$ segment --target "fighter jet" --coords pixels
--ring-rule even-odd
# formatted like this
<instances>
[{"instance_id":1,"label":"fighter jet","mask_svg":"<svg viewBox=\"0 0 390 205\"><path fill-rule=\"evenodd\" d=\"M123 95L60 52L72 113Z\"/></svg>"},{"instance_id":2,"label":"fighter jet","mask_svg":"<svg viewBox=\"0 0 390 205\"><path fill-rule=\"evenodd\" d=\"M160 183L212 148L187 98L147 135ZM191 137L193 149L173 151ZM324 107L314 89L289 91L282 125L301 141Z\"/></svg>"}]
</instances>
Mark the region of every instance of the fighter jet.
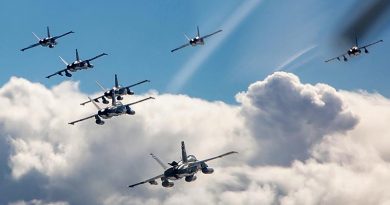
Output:
<instances>
[{"instance_id":1,"label":"fighter jet","mask_svg":"<svg viewBox=\"0 0 390 205\"><path fill-rule=\"evenodd\" d=\"M49 78L55 75L58 75L63 76L63 71L67 77L71 77L73 75L68 72L75 72L79 70L92 68L94 67L90 62L94 60L103 56L104 56L109 54L103 53L87 60L81 60L79 57L78 51L76 48L76 60L72 63L68 63L60 56L59 56L61 60L66 66L66 68L48 76L45 78Z\"/></svg>"},{"instance_id":2,"label":"fighter jet","mask_svg":"<svg viewBox=\"0 0 390 205\"><path fill-rule=\"evenodd\" d=\"M117 102L115 97L113 95L112 98L112 106L107 107L102 109L90 98L89 97L90 100L98 110L97 114L92 115L69 123L68 124L74 125L74 124L94 117L95 119L96 124L100 125L104 125L104 121L100 118L107 119L108 119L112 117L121 115L125 114L134 115L135 111L131 109L131 107L130 106L147 100L154 99L153 97L149 97L135 102L123 105L121 102Z\"/></svg>"},{"instance_id":3,"label":"fighter jet","mask_svg":"<svg viewBox=\"0 0 390 205\"><path fill-rule=\"evenodd\" d=\"M161 179L163 187L170 187L174 186L174 183L168 180L176 180L180 179L184 177L186 182L191 182L197 180L196 173L200 170L205 174L212 174L214 171L214 169L209 167L206 162L232 154L238 153L239 152L231 151L221 155L203 160L197 160L194 155L187 155L184 142L182 140L181 144L182 156L182 160L178 162L174 161L170 163L168 163L171 167L168 168L160 159L153 154L151 155L161 166L164 170L164 173L155 177L146 180L129 186L131 188L141 184L148 183L152 185L157 185L157 179Z\"/></svg>"},{"instance_id":4,"label":"fighter jet","mask_svg":"<svg viewBox=\"0 0 390 205\"><path fill-rule=\"evenodd\" d=\"M342 56L345 62L348 61L348 58L345 56L348 55L348 57L355 56L361 55L362 51L363 48L365 53L369 53L369 52L367 48L368 47L378 43L383 42L383 40L379 40L375 42L363 46L359 46L358 44L358 40L356 36L355 43L356 44L347 51L347 52L336 57L327 60L324 62L329 62L335 60L336 58L339 62L340 61Z\"/></svg>"},{"instance_id":5,"label":"fighter jet","mask_svg":"<svg viewBox=\"0 0 390 205\"><path fill-rule=\"evenodd\" d=\"M112 89L108 90L103 87L100 83L96 81L96 82L100 88L104 91L104 94L102 95L92 99L93 101L98 102L99 102L99 99L102 99L102 101L104 104L108 104L110 102L106 99L108 98L109 100L114 95L118 101L123 99L122 95L134 95L134 92L130 90L130 88L135 86L146 82L150 82L149 80L145 80L128 86L123 87L119 85L116 73L115 76L115 85ZM84 105L92 101L89 100L87 101L80 104L83 105Z\"/></svg>"},{"instance_id":6,"label":"fighter jet","mask_svg":"<svg viewBox=\"0 0 390 205\"><path fill-rule=\"evenodd\" d=\"M223 30L219 30L215 32L204 36L200 36L199 28L197 25L197 35L196 37L191 39L186 35L185 36L188 41L189 41L188 43L181 46L170 51L173 52L177 50L181 49L190 45L192 46L203 45L204 45L205 41L203 40L209 37L222 31Z\"/></svg>"},{"instance_id":7,"label":"fighter jet","mask_svg":"<svg viewBox=\"0 0 390 205\"><path fill-rule=\"evenodd\" d=\"M37 36L34 32L32 32L34 36L38 39L38 43L31 45L25 48L21 49L21 51L25 51L26 50L40 45L44 47L54 48L57 43L59 42L55 41L60 38L69 34L74 33L73 31L68 32L58 36L51 37L49 29L49 27L47 27L47 37L42 39Z\"/></svg>"}]
</instances>

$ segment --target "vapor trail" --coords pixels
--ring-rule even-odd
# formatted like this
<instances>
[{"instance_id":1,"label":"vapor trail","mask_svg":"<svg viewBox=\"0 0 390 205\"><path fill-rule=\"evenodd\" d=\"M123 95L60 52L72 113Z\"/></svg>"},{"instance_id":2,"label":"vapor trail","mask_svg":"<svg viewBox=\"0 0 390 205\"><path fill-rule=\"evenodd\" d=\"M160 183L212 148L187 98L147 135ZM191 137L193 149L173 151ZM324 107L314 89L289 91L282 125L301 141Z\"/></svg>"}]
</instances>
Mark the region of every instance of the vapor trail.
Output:
<instances>
[{"instance_id":1,"label":"vapor trail","mask_svg":"<svg viewBox=\"0 0 390 205\"><path fill-rule=\"evenodd\" d=\"M275 71L282 70L286 67L288 66L305 54L312 50L313 49L317 47L317 45L313 45L311 46L310 46L298 52L290 57L280 65L279 65L277 69L275 69Z\"/></svg>"}]
</instances>

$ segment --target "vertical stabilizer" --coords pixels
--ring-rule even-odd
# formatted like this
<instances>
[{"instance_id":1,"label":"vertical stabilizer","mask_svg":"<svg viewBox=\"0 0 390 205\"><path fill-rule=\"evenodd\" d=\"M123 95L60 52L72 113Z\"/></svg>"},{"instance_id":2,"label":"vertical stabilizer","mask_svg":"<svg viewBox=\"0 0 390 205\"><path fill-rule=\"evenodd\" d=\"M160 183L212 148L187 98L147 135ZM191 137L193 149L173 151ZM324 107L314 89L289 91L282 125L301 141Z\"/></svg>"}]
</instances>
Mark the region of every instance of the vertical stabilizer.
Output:
<instances>
[{"instance_id":1,"label":"vertical stabilizer","mask_svg":"<svg viewBox=\"0 0 390 205\"><path fill-rule=\"evenodd\" d=\"M182 161L183 163L187 163L188 162L187 157L187 155L185 147L184 141L182 141L181 144L182 157Z\"/></svg>"},{"instance_id":2,"label":"vertical stabilizer","mask_svg":"<svg viewBox=\"0 0 390 205\"><path fill-rule=\"evenodd\" d=\"M79 61L80 60L77 48L76 50L76 60Z\"/></svg>"},{"instance_id":3,"label":"vertical stabilizer","mask_svg":"<svg viewBox=\"0 0 390 205\"><path fill-rule=\"evenodd\" d=\"M358 39L356 35L355 38L355 43L356 47L360 47L358 45Z\"/></svg>"},{"instance_id":4,"label":"vertical stabilizer","mask_svg":"<svg viewBox=\"0 0 390 205\"><path fill-rule=\"evenodd\" d=\"M32 34L39 40L37 41L41 40L33 31Z\"/></svg>"},{"instance_id":5,"label":"vertical stabilizer","mask_svg":"<svg viewBox=\"0 0 390 205\"><path fill-rule=\"evenodd\" d=\"M153 158L154 159L155 159L160 166L165 170L169 169L168 168L159 158L152 153L150 154Z\"/></svg>"},{"instance_id":6,"label":"vertical stabilizer","mask_svg":"<svg viewBox=\"0 0 390 205\"><path fill-rule=\"evenodd\" d=\"M65 65L69 65L68 62L66 62L60 55L59 57L61 60Z\"/></svg>"},{"instance_id":7,"label":"vertical stabilizer","mask_svg":"<svg viewBox=\"0 0 390 205\"><path fill-rule=\"evenodd\" d=\"M105 92L108 90L106 89L97 81L95 81L98 86Z\"/></svg>"},{"instance_id":8,"label":"vertical stabilizer","mask_svg":"<svg viewBox=\"0 0 390 205\"><path fill-rule=\"evenodd\" d=\"M51 37L48 25L47 27L47 36L50 38Z\"/></svg>"},{"instance_id":9,"label":"vertical stabilizer","mask_svg":"<svg viewBox=\"0 0 390 205\"><path fill-rule=\"evenodd\" d=\"M199 25L198 27L197 25L197 36L200 37Z\"/></svg>"},{"instance_id":10,"label":"vertical stabilizer","mask_svg":"<svg viewBox=\"0 0 390 205\"><path fill-rule=\"evenodd\" d=\"M119 86L118 79L117 78L117 74L115 74L115 87L118 88Z\"/></svg>"},{"instance_id":11,"label":"vertical stabilizer","mask_svg":"<svg viewBox=\"0 0 390 205\"><path fill-rule=\"evenodd\" d=\"M185 33L184 35L189 42L190 40L190 39Z\"/></svg>"}]
</instances>

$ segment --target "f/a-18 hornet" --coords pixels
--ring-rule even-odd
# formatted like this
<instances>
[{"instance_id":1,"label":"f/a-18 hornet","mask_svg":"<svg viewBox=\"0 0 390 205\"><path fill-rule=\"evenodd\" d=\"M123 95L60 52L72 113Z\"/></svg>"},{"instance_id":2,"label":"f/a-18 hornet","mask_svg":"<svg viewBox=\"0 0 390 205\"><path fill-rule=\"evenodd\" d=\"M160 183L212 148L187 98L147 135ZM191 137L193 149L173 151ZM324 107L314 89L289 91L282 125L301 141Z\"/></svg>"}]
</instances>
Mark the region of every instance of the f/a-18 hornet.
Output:
<instances>
[{"instance_id":1,"label":"f/a-18 hornet","mask_svg":"<svg viewBox=\"0 0 390 205\"><path fill-rule=\"evenodd\" d=\"M54 48L57 43L59 42L55 41L60 38L69 34L74 33L73 31L70 31L61 35L57 36L55 36L51 37L49 29L49 27L47 27L47 37L42 39L37 36L34 32L32 32L34 36L38 39L38 43L31 45L25 48L21 49L21 51L25 51L26 50L40 45L44 47Z\"/></svg>"},{"instance_id":2,"label":"f/a-18 hornet","mask_svg":"<svg viewBox=\"0 0 390 205\"><path fill-rule=\"evenodd\" d=\"M119 85L116 73L115 76L115 85L112 89L108 90L103 87L100 83L96 81L96 82L98 85L104 92L104 94L95 98L91 99L94 101L99 103L99 99L102 99L102 101L104 104L108 104L110 102L106 99L111 99L113 95L114 96L115 96L117 100L121 100L124 98L121 96L126 95L134 95L134 93L130 88L135 86L146 82L151 82L148 80L144 80L134 84L127 86L123 87ZM92 102L89 100L80 104L83 105L84 105L90 102Z\"/></svg>"},{"instance_id":3,"label":"f/a-18 hornet","mask_svg":"<svg viewBox=\"0 0 390 205\"><path fill-rule=\"evenodd\" d=\"M103 125L104 121L100 118L107 119L108 119L112 117L121 115L125 114L134 115L135 111L131 109L131 107L130 106L147 100L154 99L153 97L144 98L144 99L131 103L123 105L120 101L116 101L116 97L112 96L112 106L107 107L102 109L93 100L89 98L90 100L98 110L97 114L92 115L75 121L69 123L69 124L74 125L74 124L94 117L95 119L96 124Z\"/></svg>"},{"instance_id":4,"label":"f/a-18 hornet","mask_svg":"<svg viewBox=\"0 0 390 205\"><path fill-rule=\"evenodd\" d=\"M103 56L107 55L109 54L103 53L101 54L89 59L85 60L81 60L79 57L78 51L76 48L76 60L72 63L68 63L60 56L59 56L61 60L66 66L66 68L48 76L45 78L49 78L55 75L58 75L63 76L63 74L64 72L67 77L71 77L73 75L68 71L72 72L75 72L79 70L92 68L95 66L90 63L90 62L94 60Z\"/></svg>"},{"instance_id":5,"label":"f/a-18 hornet","mask_svg":"<svg viewBox=\"0 0 390 205\"><path fill-rule=\"evenodd\" d=\"M197 160L194 155L187 155L184 142L182 140L181 144L182 156L182 160L178 162L174 161L170 163L168 163L171 167L168 168L160 159L153 154L150 155L161 165L164 170L164 173L155 177L149 179L135 184L130 185L131 188L141 184L148 183L152 185L157 185L157 179L161 179L163 187L170 187L174 186L174 183L168 180L176 180L180 179L184 177L186 182L191 182L197 180L196 173L200 170L205 174L212 174L214 171L214 169L209 167L206 162L219 158L221 158L228 155L238 153L234 151L231 151L221 155L203 160Z\"/></svg>"},{"instance_id":6,"label":"f/a-18 hornet","mask_svg":"<svg viewBox=\"0 0 390 205\"><path fill-rule=\"evenodd\" d=\"M181 46L170 51L173 52L177 50L181 49L190 45L192 46L203 45L204 45L205 41L203 40L205 39L222 31L223 30L219 30L210 34L204 36L200 36L199 28L197 25L197 36L191 39L186 35L185 36L189 42L188 43Z\"/></svg>"},{"instance_id":7,"label":"f/a-18 hornet","mask_svg":"<svg viewBox=\"0 0 390 205\"><path fill-rule=\"evenodd\" d=\"M341 56L345 62L349 60L348 59L346 56L348 55L348 57L355 56L357 56L361 54L363 49L365 53L369 53L368 49L366 48L368 47L378 43L383 42L383 40L379 40L375 42L363 46L359 46L358 44L358 40L356 36L355 43L356 44L352 47L345 53L333 58L327 60L324 62L329 62L335 60L336 58L339 62L341 60Z\"/></svg>"}]
</instances>

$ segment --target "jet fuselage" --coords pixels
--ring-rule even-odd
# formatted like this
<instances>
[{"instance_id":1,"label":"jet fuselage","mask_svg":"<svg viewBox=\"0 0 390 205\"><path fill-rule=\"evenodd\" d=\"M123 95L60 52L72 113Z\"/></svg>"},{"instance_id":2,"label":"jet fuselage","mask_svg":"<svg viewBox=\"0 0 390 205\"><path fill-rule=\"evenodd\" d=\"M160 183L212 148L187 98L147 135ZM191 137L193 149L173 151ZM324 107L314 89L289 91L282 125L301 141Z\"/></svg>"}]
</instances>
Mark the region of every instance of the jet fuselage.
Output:
<instances>
[{"instance_id":1,"label":"jet fuselage","mask_svg":"<svg viewBox=\"0 0 390 205\"><path fill-rule=\"evenodd\" d=\"M95 67L88 61L77 61L77 60L72 63L68 65L67 64L67 69L69 69L69 71L74 72L78 70L86 69Z\"/></svg>"},{"instance_id":2,"label":"jet fuselage","mask_svg":"<svg viewBox=\"0 0 390 205\"><path fill-rule=\"evenodd\" d=\"M198 35L197 37L190 39L190 42L189 42L191 46L202 45L204 45L204 39L199 37Z\"/></svg>"},{"instance_id":3,"label":"jet fuselage","mask_svg":"<svg viewBox=\"0 0 390 205\"><path fill-rule=\"evenodd\" d=\"M355 47L350 48L347 53L348 53L349 56L353 55L356 56L360 54L361 54L361 48L360 50L357 46L353 46Z\"/></svg>"},{"instance_id":4,"label":"jet fuselage","mask_svg":"<svg viewBox=\"0 0 390 205\"><path fill-rule=\"evenodd\" d=\"M182 161L177 162L179 163L173 162L171 164L175 163L175 166L169 168L164 172L164 176L162 179L163 183L164 181L173 180L177 180L185 177L187 182L194 181L196 178L195 174L200 170L202 170L202 172L206 174L210 174L214 171L213 170L212 168L208 168L208 165L204 162L199 162L194 155L189 155L186 163L182 163L184 162ZM188 180L189 178L194 179L192 180Z\"/></svg>"},{"instance_id":5,"label":"jet fuselage","mask_svg":"<svg viewBox=\"0 0 390 205\"><path fill-rule=\"evenodd\" d=\"M117 116L124 114L128 114L133 115L135 114L135 111L130 108L130 106L126 106L121 104L122 103L118 103L117 106L108 107L100 110L99 109L98 114L101 118L106 119L108 119L112 117Z\"/></svg>"},{"instance_id":6,"label":"jet fuselage","mask_svg":"<svg viewBox=\"0 0 390 205\"><path fill-rule=\"evenodd\" d=\"M47 38L49 37L39 40L39 44L44 47L54 48L57 43L54 38Z\"/></svg>"}]
</instances>

